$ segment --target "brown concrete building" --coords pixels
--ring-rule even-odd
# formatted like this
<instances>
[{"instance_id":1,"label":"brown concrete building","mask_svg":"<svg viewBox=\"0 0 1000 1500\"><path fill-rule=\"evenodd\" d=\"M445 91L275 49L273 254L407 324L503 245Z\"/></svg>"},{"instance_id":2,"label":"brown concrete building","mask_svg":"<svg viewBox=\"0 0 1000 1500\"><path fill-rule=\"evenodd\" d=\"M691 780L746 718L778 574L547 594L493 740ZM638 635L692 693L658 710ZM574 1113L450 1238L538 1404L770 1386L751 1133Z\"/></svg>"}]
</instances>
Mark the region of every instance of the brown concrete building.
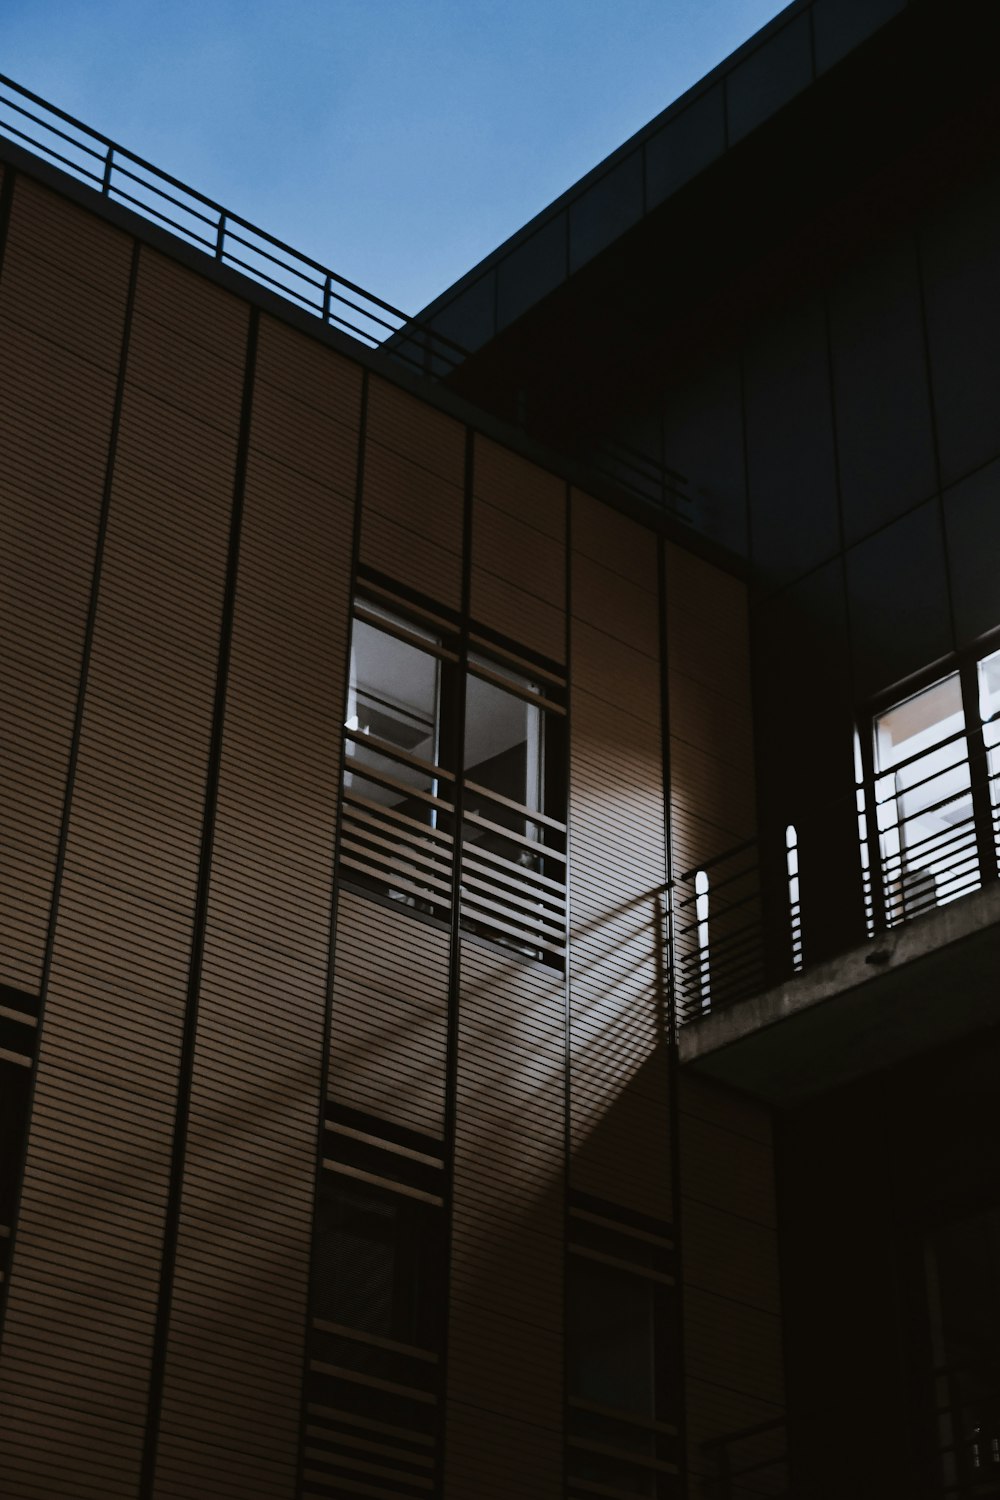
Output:
<instances>
[{"instance_id":1,"label":"brown concrete building","mask_svg":"<svg viewBox=\"0 0 1000 1500\"><path fill-rule=\"evenodd\" d=\"M0 839L1 1270L0 1494L13 1500L375 1500L1000 1494L1000 1174L996 1101L1000 586L983 560L1000 531L993 477L1000 445L995 274L1000 252L988 6L970 5L944 26L941 4L802 0L424 315L403 325L389 309L16 88L0 86ZM758 226L720 246L719 229L762 193Z\"/></svg>"}]
</instances>

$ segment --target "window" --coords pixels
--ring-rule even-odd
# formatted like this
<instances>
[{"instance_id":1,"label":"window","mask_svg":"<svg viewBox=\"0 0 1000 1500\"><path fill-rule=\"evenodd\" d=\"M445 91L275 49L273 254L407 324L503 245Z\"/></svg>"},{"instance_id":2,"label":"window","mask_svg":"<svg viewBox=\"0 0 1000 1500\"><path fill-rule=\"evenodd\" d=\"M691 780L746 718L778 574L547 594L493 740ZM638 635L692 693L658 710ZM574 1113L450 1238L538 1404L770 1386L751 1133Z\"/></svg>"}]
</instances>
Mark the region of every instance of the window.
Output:
<instances>
[{"instance_id":1,"label":"window","mask_svg":"<svg viewBox=\"0 0 1000 1500\"><path fill-rule=\"evenodd\" d=\"M452 897L454 844L453 821L455 779L449 747L456 655L441 628L430 621L405 617L377 602L357 606L352 633L347 709L345 720L344 807L341 858L347 877L402 904L438 917L447 917Z\"/></svg>"},{"instance_id":2,"label":"window","mask_svg":"<svg viewBox=\"0 0 1000 1500\"><path fill-rule=\"evenodd\" d=\"M563 686L558 676L477 635L463 648L458 622L386 598L358 602L353 631L346 721L342 861L346 878L431 917L448 918L457 885L464 927L549 962L561 962L565 944L565 871Z\"/></svg>"},{"instance_id":3,"label":"window","mask_svg":"<svg viewBox=\"0 0 1000 1500\"><path fill-rule=\"evenodd\" d=\"M37 997L0 985L0 1298L5 1288L9 1263L9 1249L14 1224L22 1162L26 1143L32 1067L35 1055L38 1001Z\"/></svg>"},{"instance_id":4,"label":"window","mask_svg":"<svg viewBox=\"0 0 1000 1500\"><path fill-rule=\"evenodd\" d=\"M1000 651L956 670L876 715L873 722L873 798L867 813L862 815L862 836L874 824L877 834L879 869L886 922L890 926L977 889L983 878L996 878L1000 795Z\"/></svg>"},{"instance_id":5,"label":"window","mask_svg":"<svg viewBox=\"0 0 1000 1500\"><path fill-rule=\"evenodd\" d=\"M555 685L474 652L468 653L463 744L462 911L464 925L503 944L538 957L561 958L565 940L565 825L561 820L565 802L563 710L553 690Z\"/></svg>"},{"instance_id":6,"label":"window","mask_svg":"<svg viewBox=\"0 0 1000 1500\"><path fill-rule=\"evenodd\" d=\"M422 1491L432 1482L440 1403L440 1358L446 1298L446 1240L443 1208L444 1160L442 1143L351 1110L329 1106L316 1216L309 1344L307 1465L317 1483L355 1490L374 1465L392 1493L409 1494L411 1484Z\"/></svg>"},{"instance_id":7,"label":"window","mask_svg":"<svg viewBox=\"0 0 1000 1500\"><path fill-rule=\"evenodd\" d=\"M979 700L978 704L987 761L987 771L989 786L993 848L1000 854L1000 651L996 651L982 660L977 665Z\"/></svg>"},{"instance_id":8,"label":"window","mask_svg":"<svg viewBox=\"0 0 1000 1500\"><path fill-rule=\"evenodd\" d=\"M679 1367L675 1351L674 1248L666 1225L581 1194L574 1194L571 1205L571 1240L567 1273L567 1372L570 1496L598 1493L641 1496L659 1500L678 1495L677 1424Z\"/></svg>"}]
</instances>

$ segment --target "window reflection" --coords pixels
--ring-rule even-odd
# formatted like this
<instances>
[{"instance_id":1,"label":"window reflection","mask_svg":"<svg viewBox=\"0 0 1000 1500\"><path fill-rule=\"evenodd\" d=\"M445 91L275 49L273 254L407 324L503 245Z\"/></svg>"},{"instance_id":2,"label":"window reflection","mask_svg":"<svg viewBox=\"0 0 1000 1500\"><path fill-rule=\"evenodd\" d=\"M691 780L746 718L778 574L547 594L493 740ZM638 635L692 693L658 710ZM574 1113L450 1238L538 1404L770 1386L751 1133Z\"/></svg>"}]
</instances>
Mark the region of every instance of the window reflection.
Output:
<instances>
[{"instance_id":1,"label":"window reflection","mask_svg":"<svg viewBox=\"0 0 1000 1500\"><path fill-rule=\"evenodd\" d=\"M650 1421L655 1418L655 1361L653 1284L639 1277L591 1263L571 1262L569 1269L569 1301L567 1319L567 1373L569 1396Z\"/></svg>"},{"instance_id":2,"label":"window reflection","mask_svg":"<svg viewBox=\"0 0 1000 1500\"><path fill-rule=\"evenodd\" d=\"M373 735L406 752L432 764L436 759L438 744L440 667L436 657L358 618L354 625L346 728L364 735Z\"/></svg>"},{"instance_id":3,"label":"window reflection","mask_svg":"<svg viewBox=\"0 0 1000 1500\"><path fill-rule=\"evenodd\" d=\"M542 713L538 707L492 683L470 674L467 684L464 760L466 778L532 811L542 811L543 761ZM522 834L526 829L523 816L515 826Z\"/></svg>"},{"instance_id":4,"label":"window reflection","mask_svg":"<svg viewBox=\"0 0 1000 1500\"><path fill-rule=\"evenodd\" d=\"M880 850L886 882L887 913L890 924L958 897L979 881L965 727L959 674L953 673L875 718L876 795Z\"/></svg>"},{"instance_id":5,"label":"window reflection","mask_svg":"<svg viewBox=\"0 0 1000 1500\"><path fill-rule=\"evenodd\" d=\"M1000 856L1000 650L978 662L979 706L987 757L993 830L994 849Z\"/></svg>"}]
</instances>

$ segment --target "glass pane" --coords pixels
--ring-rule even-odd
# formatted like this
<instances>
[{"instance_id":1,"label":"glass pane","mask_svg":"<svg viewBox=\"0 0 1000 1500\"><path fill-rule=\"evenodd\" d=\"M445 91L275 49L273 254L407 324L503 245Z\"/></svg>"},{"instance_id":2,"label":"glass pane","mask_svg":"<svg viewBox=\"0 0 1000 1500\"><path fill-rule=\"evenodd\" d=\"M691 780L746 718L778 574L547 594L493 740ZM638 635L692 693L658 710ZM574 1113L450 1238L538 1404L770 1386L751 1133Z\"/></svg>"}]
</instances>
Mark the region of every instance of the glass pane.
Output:
<instances>
[{"instance_id":1,"label":"glass pane","mask_svg":"<svg viewBox=\"0 0 1000 1500\"><path fill-rule=\"evenodd\" d=\"M655 1411L653 1284L641 1278L573 1258L570 1267L568 1323L568 1378L570 1395L652 1421Z\"/></svg>"},{"instance_id":2,"label":"glass pane","mask_svg":"<svg viewBox=\"0 0 1000 1500\"><path fill-rule=\"evenodd\" d=\"M987 657L978 663L979 704L986 749L991 801L993 812L994 844L1000 856L1000 650Z\"/></svg>"},{"instance_id":3,"label":"glass pane","mask_svg":"<svg viewBox=\"0 0 1000 1500\"><path fill-rule=\"evenodd\" d=\"M467 680L465 739L465 774L472 781L534 812L542 810L542 762L543 746L542 711L536 706L495 685L470 674ZM509 820L499 816L496 804L490 803L481 808L484 814L522 833L526 833L525 818Z\"/></svg>"},{"instance_id":4,"label":"glass pane","mask_svg":"<svg viewBox=\"0 0 1000 1500\"><path fill-rule=\"evenodd\" d=\"M439 712L439 663L435 657L360 620L355 621L352 641L350 678L346 727L361 734L371 734L412 755L434 764L436 759Z\"/></svg>"},{"instance_id":5,"label":"glass pane","mask_svg":"<svg viewBox=\"0 0 1000 1500\"><path fill-rule=\"evenodd\" d=\"M963 711L959 678L957 672L902 702L875 719L876 791L879 836L890 924L955 898L976 886L979 880Z\"/></svg>"},{"instance_id":6,"label":"glass pane","mask_svg":"<svg viewBox=\"0 0 1000 1500\"><path fill-rule=\"evenodd\" d=\"M959 676L955 673L895 706L875 719L877 771L884 772L962 729L964 723Z\"/></svg>"},{"instance_id":7,"label":"glass pane","mask_svg":"<svg viewBox=\"0 0 1000 1500\"><path fill-rule=\"evenodd\" d=\"M377 1189L347 1188L325 1177L318 1205L314 1305L314 1315L355 1330L423 1347L436 1346L441 1302L439 1279L442 1254L439 1210Z\"/></svg>"},{"instance_id":8,"label":"glass pane","mask_svg":"<svg viewBox=\"0 0 1000 1500\"><path fill-rule=\"evenodd\" d=\"M31 1070L19 1064L0 1058L0 1226L8 1227L12 1225L27 1124Z\"/></svg>"},{"instance_id":9,"label":"glass pane","mask_svg":"<svg viewBox=\"0 0 1000 1500\"><path fill-rule=\"evenodd\" d=\"M346 728L358 735L370 735L407 754L433 764L439 752L440 663L436 657L361 620L354 621ZM438 785L432 771L424 771L360 741L347 738L344 787L423 822L436 822L432 808L410 792L438 793ZM400 785L394 786L363 777L361 767L368 767Z\"/></svg>"}]
</instances>

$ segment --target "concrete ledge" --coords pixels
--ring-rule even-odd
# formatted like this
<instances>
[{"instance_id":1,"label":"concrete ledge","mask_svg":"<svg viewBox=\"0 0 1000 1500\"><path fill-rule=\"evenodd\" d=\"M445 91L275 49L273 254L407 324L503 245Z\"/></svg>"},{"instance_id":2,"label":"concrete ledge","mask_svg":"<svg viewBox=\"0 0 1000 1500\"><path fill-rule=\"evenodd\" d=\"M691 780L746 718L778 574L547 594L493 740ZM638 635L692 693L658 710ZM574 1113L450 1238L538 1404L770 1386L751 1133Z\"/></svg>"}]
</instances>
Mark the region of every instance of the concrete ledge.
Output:
<instances>
[{"instance_id":1,"label":"concrete ledge","mask_svg":"<svg viewBox=\"0 0 1000 1500\"><path fill-rule=\"evenodd\" d=\"M1000 884L992 883L985 889L935 910L753 998L689 1024L680 1032L681 1063L776 1103L796 1103L832 1087L1000 1022Z\"/></svg>"}]
</instances>

